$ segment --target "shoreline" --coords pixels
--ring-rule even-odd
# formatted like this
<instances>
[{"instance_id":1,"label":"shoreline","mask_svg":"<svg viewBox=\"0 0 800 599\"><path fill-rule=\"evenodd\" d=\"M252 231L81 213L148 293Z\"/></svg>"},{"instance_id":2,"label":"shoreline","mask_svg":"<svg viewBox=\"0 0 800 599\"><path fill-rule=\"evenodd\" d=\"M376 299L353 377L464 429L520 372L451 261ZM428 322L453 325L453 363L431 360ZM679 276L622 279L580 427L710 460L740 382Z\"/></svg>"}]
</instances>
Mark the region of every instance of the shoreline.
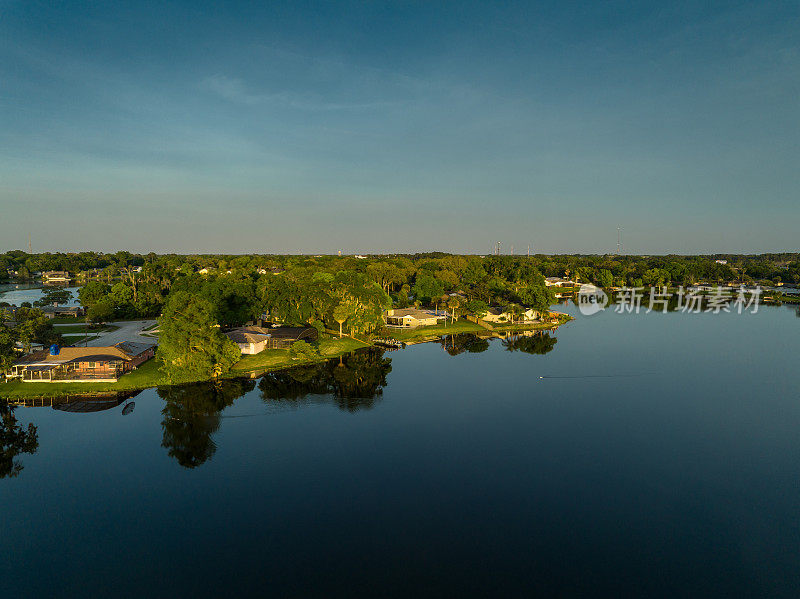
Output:
<instances>
[{"instance_id":1,"label":"shoreline","mask_svg":"<svg viewBox=\"0 0 800 599\"><path fill-rule=\"evenodd\" d=\"M207 378L177 383L166 380L158 369L159 364L154 357L136 370L125 374L115 383L68 382L60 383L27 383L15 380L0 383L0 398L23 406L25 400L50 399L69 397L107 397L130 392L138 392L153 388L245 378L256 378L268 373L325 362L367 348L380 346L347 336L322 339L318 348L320 354L312 359L291 359L288 350L270 350L266 353L245 356L224 376L217 378ZM553 330L574 319L566 314L559 313L559 323L538 323L507 325L499 325L491 329L470 321L460 320L449 324L402 331L390 331L391 337L410 345L434 342L447 335L488 333L492 337L501 338L502 334L530 331ZM244 366L236 368L244 362ZM401 332L405 335L396 335Z\"/></svg>"}]
</instances>

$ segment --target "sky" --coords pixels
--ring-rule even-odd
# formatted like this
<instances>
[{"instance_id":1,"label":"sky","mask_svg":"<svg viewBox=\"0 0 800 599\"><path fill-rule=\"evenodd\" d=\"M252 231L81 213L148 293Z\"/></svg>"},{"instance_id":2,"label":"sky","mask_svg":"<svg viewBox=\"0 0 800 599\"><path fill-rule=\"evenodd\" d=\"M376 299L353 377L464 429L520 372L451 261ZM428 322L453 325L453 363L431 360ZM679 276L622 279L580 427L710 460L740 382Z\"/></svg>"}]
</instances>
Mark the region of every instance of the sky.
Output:
<instances>
[{"instance_id":1,"label":"sky","mask_svg":"<svg viewBox=\"0 0 800 599\"><path fill-rule=\"evenodd\" d=\"M381 253L439 251L486 254L497 240L503 252L602 253L615 251L620 226L623 252L639 254L798 251L800 216L800 2L317 2L48 2L0 0L0 251L27 248L29 233L34 251L118 250L195 253Z\"/></svg>"}]
</instances>

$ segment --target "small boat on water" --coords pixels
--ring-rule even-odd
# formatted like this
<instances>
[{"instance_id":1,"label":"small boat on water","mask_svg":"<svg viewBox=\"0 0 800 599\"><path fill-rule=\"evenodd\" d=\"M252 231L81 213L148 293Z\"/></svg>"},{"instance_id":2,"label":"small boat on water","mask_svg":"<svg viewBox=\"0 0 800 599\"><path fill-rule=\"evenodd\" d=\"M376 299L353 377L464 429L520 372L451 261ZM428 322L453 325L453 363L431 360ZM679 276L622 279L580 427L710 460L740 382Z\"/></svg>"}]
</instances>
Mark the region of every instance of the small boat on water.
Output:
<instances>
[{"instance_id":1,"label":"small boat on water","mask_svg":"<svg viewBox=\"0 0 800 599\"><path fill-rule=\"evenodd\" d=\"M381 338L373 341L374 344L377 345L394 349L401 349L405 347L405 343L394 339L388 338Z\"/></svg>"},{"instance_id":2,"label":"small boat on water","mask_svg":"<svg viewBox=\"0 0 800 599\"><path fill-rule=\"evenodd\" d=\"M123 407L122 414L123 416L132 413L135 407L135 402L129 402Z\"/></svg>"}]
</instances>

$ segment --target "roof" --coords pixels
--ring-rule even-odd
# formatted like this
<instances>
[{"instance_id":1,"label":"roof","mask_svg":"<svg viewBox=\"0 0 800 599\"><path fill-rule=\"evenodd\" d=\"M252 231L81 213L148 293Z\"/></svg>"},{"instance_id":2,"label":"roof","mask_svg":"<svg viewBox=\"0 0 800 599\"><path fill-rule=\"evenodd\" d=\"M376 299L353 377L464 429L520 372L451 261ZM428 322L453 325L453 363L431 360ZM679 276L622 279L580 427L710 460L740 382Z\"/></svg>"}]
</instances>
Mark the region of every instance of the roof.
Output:
<instances>
[{"instance_id":1,"label":"roof","mask_svg":"<svg viewBox=\"0 0 800 599\"><path fill-rule=\"evenodd\" d=\"M271 335L264 328L252 326L253 327L242 327L229 331L225 333L227 337L236 343L259 343L269 339Z\"/></svg>"},{"instance_id":2,"label":"roof","mask_svg":"<svg viewBox=\"0 0 800 599\"><path fill-rule=\"evenodd\" d=\"M114 346L96 347L62 347L57 356L50 355L49 350L43 350L31 353L16 361L14 365L37 365L64 364L72 362L93 362L122 360L127 361L136 357L155 346L155 344L124 342Z\"/></svg>"},{"instance_id":3,"label":"roof","mask_svg":"<svg viewBox=\"0 0 800 599\"><path fill-rule=\"evenodd\" d=\"M279 327L268 329L270 336L275 339L308 339L315 340L318 336L318 331L313 327L308 326L304 327L286 327L283 326Z\"/></svg>"},{"instance_id":4,"label":"roof","mask_svg":"<svg viewBox=\"0 0 800 599\"><path fill-rule=\"evenodd\" d=\"M133 342L127 341L125 342L121 342L113 346L118 348L123 352L132 357L138 356L157 345L155 343L147 342Z\"/></svg>"}]
</instances>

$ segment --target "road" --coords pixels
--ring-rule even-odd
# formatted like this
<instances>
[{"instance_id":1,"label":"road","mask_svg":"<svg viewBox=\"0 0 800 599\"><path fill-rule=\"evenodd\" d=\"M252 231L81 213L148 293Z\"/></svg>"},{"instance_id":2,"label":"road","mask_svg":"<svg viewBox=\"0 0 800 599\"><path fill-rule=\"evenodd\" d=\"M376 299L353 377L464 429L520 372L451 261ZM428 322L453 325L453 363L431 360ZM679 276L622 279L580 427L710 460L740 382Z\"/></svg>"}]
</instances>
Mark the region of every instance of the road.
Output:
<instances>
[{"instance_id":1,"label":"road","mask_svg":"<svg viewBox=\"0 0 800 599\"><path fill-rule=\"evenodd\" d=\"M134 321L122 321L106 323L119 328L109 332L98 332L99 338L88 341L87 345L92 347L105 346L111 346L117 343L128 341L135 342L153 343L158 342L156 338L144 336L140 334L143 330L155 324L157 320L138 320Z\"/></svg>"}]
</instances>

